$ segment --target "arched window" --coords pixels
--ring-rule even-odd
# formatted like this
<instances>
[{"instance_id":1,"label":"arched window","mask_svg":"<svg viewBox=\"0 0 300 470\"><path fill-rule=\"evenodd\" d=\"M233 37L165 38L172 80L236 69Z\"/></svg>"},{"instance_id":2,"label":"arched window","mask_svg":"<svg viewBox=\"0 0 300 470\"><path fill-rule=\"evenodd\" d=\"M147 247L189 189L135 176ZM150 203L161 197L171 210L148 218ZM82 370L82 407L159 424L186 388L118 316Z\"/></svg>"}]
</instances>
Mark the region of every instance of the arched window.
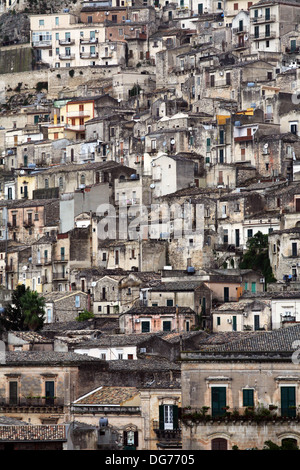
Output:
<instances>
[{"instance_id":1,"label":"arched window","mask_svg":"<svg viewBox=\"0 0 300 470\"><path fill-rule=\"evenodd\" d=\"M83 174L81 174L80 179L80 184L84 185L85 183L85 175Z\"/></svg>"},{"instance_id":2,"label":"arched window","mask_svg":"<svg viewBox=\"0 0 300 470\"><path fill-rule=\"evenodd\" d=\"M211 450L228 450L227 445L227 440L223 438L214 438L216 439L212 439L211 444Z\"/></svg>"},{"instance_id":3,"label":"arched window","mask_svg":"<svg viewBox=\"0 0 300 470\"><path fill-rule=\"evenodd\" d=\"M49 188L49 181L47 177L44 182L44 184L46 189Z\"/></svg>"},{"instance_id":4,"label":"arched window","mask_svg":"<svg viewBox=\"0 0 300 470\"><path fill-rule=\"evenodd\" d=\"M63 189L63 177L59 177L59 189Z\"/></svg>"},{"instance_id":5,"label":"arched window","mask_svg":"<svg viewBox=\"0 0 300 470\"><path fill-rule=\"evenodd\" d=\"M292 438L284 438L286 439L282 439L281 444L282 450L298 450L297 440Z\"/></svg>"}]
</instances>

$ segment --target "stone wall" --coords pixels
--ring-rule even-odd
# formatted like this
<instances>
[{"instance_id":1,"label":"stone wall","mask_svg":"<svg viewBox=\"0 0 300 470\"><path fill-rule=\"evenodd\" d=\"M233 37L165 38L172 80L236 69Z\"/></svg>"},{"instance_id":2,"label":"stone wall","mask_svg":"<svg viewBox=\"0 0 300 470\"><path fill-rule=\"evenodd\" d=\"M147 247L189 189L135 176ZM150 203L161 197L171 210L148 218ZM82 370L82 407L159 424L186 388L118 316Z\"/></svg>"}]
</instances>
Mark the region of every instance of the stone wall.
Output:
<instances>
[{"instance_id":1,"label":"stone wall","mask_svg":"<svg viewBox=\"0 0 300 470\"><path fill-rule=\"evenodd\" d=\"M263 448L266 441L271 441L281 447L283 438L292 438L297 440L299 445L300 422L285 421L273 423L267 422L261 424L253 423L240 422L224 424L219 424L215 422L211 424L202 424L191 426L182 425L182 450L212 450L212 439L217 438L225 439L227 443L227 450L232 450L232 446L237 446L239 450L253 449L256 448L260 450Z\"/></svg>"}]
</instances>

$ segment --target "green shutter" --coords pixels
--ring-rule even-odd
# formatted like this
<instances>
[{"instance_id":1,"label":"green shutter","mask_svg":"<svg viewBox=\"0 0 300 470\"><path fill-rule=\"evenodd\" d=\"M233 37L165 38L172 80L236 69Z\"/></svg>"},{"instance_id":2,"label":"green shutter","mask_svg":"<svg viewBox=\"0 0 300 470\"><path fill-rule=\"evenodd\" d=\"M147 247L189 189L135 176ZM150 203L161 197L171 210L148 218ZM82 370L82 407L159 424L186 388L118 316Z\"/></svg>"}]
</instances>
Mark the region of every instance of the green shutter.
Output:
<instances>
[{"instance_id":1,"label":"green shutter","mask_svg":"<svg viewBox=\"0 0 300 470\"><path fill-rule=\"evenodd\" d=\"M296 415L296 409L294 408L296 404L295 395L295 387L281 387L281 414L282 416L295 417Z\"/></svg>"},{"instance_id":2,"label":"green shutter","mask_svg":"<svg viewBox=\"0 0 300 470\"><path fill-rule=\"evenodd\" d=\"M178 429L178 406L174 405L173 408L173 430Z\"/></svg>"},{"instance_id":3,"label":"green shutter","mask_svg":"<svg viewBox=\"0 0 300 470\"><path fill-rule=\"evenodd\" d=\"M243 406L254 406L254 393L253 389L244 389L243 392Z\"/></svg>"},{"instance_id":4,"label":"green shutter","mask_svg":"<svg viewBox=\"0 0 300 470\"><path fill-rule=\"evenodd\" d=\"M212 387L211 392L212 412L212 416L219 416L224 415L226 411L225 406L226 408L226 387Z\"/></svg>"}]
</instances>

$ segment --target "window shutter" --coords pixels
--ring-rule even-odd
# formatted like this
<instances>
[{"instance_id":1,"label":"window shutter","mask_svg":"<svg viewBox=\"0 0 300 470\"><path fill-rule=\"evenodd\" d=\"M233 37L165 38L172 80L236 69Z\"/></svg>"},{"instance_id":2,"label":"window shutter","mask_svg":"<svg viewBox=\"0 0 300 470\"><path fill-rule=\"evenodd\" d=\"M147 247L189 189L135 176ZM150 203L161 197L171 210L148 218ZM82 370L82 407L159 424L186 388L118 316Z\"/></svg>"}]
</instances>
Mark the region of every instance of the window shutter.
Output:
<instances>
[{"instance_id":1,"label":"window shutter","mask_svg":"<svg viewBox=\"0 0 300 470\"><path fill-rule=\"evenodd\" d=\"M164 429L164 407L165 406L161 405L159 407L159 429L162 430Z\"/></svg>"},{"instance_id":2,"label":"window shutter","mask_svg":"<svg viewBox=\"0 0 300 470\"><path fill-rule=\"evenodd\" d=\"M135 447L138 447L138 431L135 431L134 434L134 443Z\"/></svg>"},{"instance_id":3,"label":"window shutter","mask_svg":"<svg viewBox=\"0 0 300 470\"><path fill-rule=\"evenodd\" d=\"M173 429L178 429L178 407L179 406L175 405L173 407Z\"/></svg>"}]
</instances>

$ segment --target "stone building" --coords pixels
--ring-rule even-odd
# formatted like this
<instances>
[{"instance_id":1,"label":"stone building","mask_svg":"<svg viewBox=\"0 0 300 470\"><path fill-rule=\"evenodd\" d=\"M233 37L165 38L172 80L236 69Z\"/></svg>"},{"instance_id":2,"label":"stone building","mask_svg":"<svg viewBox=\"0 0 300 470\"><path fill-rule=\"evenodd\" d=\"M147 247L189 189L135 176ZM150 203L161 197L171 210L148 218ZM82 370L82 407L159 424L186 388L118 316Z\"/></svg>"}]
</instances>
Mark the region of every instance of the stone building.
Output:
<instances>
[{"instance_id":1,"label":"stone building","mask_svg":"<svg viewBox=\"0 0 300 470\"><path fill-rule=\"evenodd\" d=\"M299 447L299 416L297 411L299 400L298 377L298 351L294 344L299 335L299 325L270 332L262 332L242 333L243 337L224 337L219 344L202 344L200 349L181 353L182 363L182 449L203 450L262 449L266 441L271 441L281 446L287 438Z\"/></svg>"}]
</instances>

